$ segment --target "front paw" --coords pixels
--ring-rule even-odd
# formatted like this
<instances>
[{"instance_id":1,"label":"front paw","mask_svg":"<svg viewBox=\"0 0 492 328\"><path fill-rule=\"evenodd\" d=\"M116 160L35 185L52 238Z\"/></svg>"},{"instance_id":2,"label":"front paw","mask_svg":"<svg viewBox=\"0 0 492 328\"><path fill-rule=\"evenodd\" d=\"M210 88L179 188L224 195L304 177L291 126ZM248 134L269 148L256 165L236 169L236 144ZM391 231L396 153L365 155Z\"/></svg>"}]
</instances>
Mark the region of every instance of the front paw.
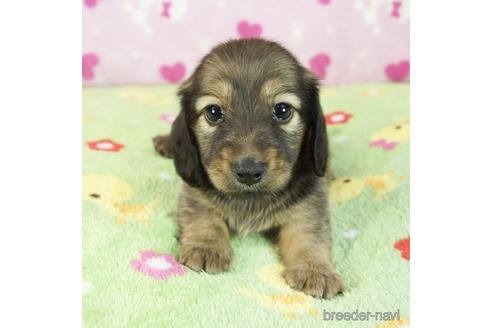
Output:
<instances>
[{"instance_id":1,"label":"front paw","mask_svg":"<svg viewBox=\"0 0 492 328\"><path fill-rule=\"evenodd\" d=\"M198 272L203 270L209 273L219 273L228 270L232 261L233 253L231 248L229 245L220 247L207 245L197 246L183 245L180 252L179 261L191 269Z\"/></svg>"},{"instance_id":2,"label":"front paw","mask_svg":"<svg viewBox=\"0 0 492 328\"><path fill-rule=\"evenodd\" d=\"M302 266L293 268L287 268L284 273L284 276L288 284L292 287L314 297L329 299L338 294L343 292L343 282L341 276L332 270L321 267L304 265L306 266Z\"/></svg>"},{"instance_id":3,"label":"front paw","mask_svg":"<svg viewBox=\"0 0 492 328\"><path fill-rule=\"evenodd\" d=\"M170 135L159 135L157 136L156 136L152 139L154 147L157 152L163 156L168 158L172 158L172 147L170 137Z\"/></svg>"}]
</instances>

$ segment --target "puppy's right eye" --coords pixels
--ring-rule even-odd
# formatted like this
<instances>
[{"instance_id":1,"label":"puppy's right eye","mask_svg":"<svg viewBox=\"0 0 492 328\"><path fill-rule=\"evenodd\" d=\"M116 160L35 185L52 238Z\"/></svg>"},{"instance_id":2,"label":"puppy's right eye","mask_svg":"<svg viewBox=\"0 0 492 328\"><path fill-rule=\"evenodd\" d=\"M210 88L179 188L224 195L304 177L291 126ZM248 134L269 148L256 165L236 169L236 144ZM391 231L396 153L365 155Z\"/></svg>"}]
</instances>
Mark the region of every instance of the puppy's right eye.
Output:
<instances>
[{"instance_id":1,"label":"puppy's right eye","mask_svg":"<svg viewBox=\"0 0 492 328\"><path fill-rule=\"evenodd\" d=\"M293 110L291 105L283 102L276 104L273 109L273 118L278 122L283 123L287 123L292 118L293 114Z\"/></svg>"},{"instance_id":2,"label":"puppy's right eye","mask_svg":"<svg viewBox=\"0 0 492 328\"><path fill-rule=\"evenodd\" d=\"M223 118L224 114L223 110L220 106L213 104L214 105L210 105L205 108L205 116L207 120L208 121L212 124L217 124L223 121Z\"/></svg>"}]
</instances>

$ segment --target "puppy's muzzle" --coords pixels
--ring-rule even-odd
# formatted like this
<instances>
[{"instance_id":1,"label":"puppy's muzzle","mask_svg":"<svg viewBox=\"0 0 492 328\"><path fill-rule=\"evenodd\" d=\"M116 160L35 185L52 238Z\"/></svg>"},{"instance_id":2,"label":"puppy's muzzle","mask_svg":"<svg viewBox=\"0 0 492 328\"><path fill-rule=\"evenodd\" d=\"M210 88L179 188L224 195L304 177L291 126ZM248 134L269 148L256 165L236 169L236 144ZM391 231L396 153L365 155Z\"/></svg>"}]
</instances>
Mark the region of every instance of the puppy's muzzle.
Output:
<instances>
[{"instance_id":1,"label":"puppy's muzzle","mask_svg":"<svg viewBox=\"0 0 492 328\"><path fill-rule=\"evenodd\" d=\"M250 157L247 157L242 159L234 164L233 169L234 175L238 182L249 186L253 185L261 181L265 174L267 169L266 163L262 161L258 161Z\"/></svg>"}]
</instances>

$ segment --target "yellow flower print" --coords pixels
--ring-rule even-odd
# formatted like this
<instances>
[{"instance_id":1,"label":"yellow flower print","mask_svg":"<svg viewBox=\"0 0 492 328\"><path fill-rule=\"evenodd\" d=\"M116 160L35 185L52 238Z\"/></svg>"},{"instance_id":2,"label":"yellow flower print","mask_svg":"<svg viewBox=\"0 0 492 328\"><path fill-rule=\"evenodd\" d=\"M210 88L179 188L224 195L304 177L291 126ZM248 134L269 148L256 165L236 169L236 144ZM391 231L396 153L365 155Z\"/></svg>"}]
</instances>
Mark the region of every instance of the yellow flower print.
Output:
<instances>
[{"instance_id":1,"label":"yellow flower print","mask_svg":"<svg viewBox=\"0 0 492 328\"><path fill-rule=\"evenodd\" d=\"M374 201L381 201L384 195L393 190L397 187L399 182L403 180L403 177L397 177L391 172L380 175L361 177L350 177L346 176L333 179L330 183L330 201L333 203L342 203L353 199L361 195L363 191L367 188L371 189L374 193Z\"/></svg>"},{"instance_id":2,"label":"yellow flower print","mask_svg":"<svg viewBox=\"0 0 492 328\"><path fill-rule=\"evenodd\" d=\"M242 287L237 290L242 294L255 300L265 307L282 313L287 320L296 320L300 314L306 313L312 316L316 316L320 315L320 311L314 306L314 300L312 297L300 292L294 290L289 287L282 276L283 266L279 264L272 264L261 267L257 274L258 279L269 286L280 291L279 293L263 293L251 288Z\"/></svg>"},{"instance_id":3,"label":"yellow flower print","mask_svg":"<svg viewBox=\"0 0 492 328\"><path fill-rule=\"evenodd\" d=\"M113 212L116 216L116 223L123 224L130 220L134 220L140 223L146 223L149 219L153 212L153 202L145 204L134 204L127 202L133 197L134 193L133 188L125 181L117 177L109 175L87 175L83 177L83 199L97 204Z\"/></svg>"}]
</instances>

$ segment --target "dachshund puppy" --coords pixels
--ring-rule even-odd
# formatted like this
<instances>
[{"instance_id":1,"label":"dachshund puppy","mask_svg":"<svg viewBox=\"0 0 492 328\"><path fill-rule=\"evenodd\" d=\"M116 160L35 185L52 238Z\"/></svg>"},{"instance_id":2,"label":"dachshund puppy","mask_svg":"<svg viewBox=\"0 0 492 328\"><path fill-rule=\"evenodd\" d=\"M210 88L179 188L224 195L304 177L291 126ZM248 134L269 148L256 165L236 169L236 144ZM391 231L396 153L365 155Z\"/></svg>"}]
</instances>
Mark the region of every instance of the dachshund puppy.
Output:
<instances>
[{"instance_id":1,"label":"dachshund puppy","mask_svg":"<svg viewBox=\"0 0 492 328\"><path fill-rule=\"evenodd\" d=\"M205 56L193 74L180 88L181 110L173 125L171 135L154 137L154 146L160 154L174 159L176 171L184 181L178 202L177 217L180 247L179 261L193 270L214 273L226 271L231 264L233 253L229 239L232 233L243 235L252 232L262 232L272 237L285 266L284 277L291 287L316 297L330 298L342 291L342 279L336 272L330 258L331 245L327 185L323 177L327 169L328 145L325 123L319 101L317 80L285 49L276 43L260 39L232 40L218 46Z\"/></svg>"}]
</instances>

